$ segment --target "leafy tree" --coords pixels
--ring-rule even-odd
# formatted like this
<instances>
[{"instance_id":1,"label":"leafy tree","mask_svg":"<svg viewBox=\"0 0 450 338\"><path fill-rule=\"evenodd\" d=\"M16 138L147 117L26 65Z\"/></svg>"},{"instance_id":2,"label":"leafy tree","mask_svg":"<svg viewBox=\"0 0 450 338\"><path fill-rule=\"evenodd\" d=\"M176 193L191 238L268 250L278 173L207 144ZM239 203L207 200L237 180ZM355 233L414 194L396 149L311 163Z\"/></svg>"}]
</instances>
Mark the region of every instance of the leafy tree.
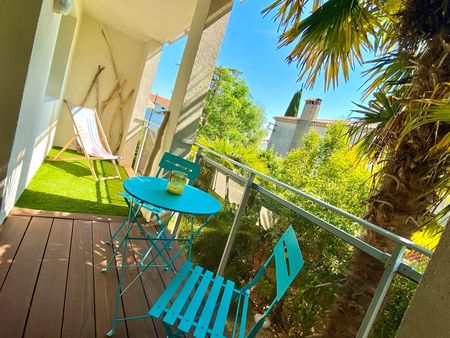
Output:
<instances>
[{"instance_id":1,"label":"leafy tree","mask_svg":"<svg viewBox=\"0 0 450 338\"><path fill-rule=\"evenodd\" d=\"M287 109L284 116L298 117L298 112L299 112L302 94L302 89L296 91L293 96Z\"/></svg>"},{"instance_id":2,"label":"leafy tree","mask_svg":"<svg viewBox=\"0 0 450 338\"><path fill-rule=\"evenodd\" d=\"M378 123L378 127L371 133L354 132L363 139L363 154L378 166L377 180L367 201L368 209L365 219L404 237L410 237L414 230L431 217L435 207L448 193L449 189L450 107L450 70L449 41L450 3L442 1L408 0L401 1L343 0L313 1L313 12L303 17L304 6L309 1L285 0L275 0L263 13L275 12L274 19L279 21L282 32L279 39L280 47L294 45L286 60L297 63L300 69L300 78L306 78L307 87L313 86L319 74L324 74L325 88L338 85L339 78L349 79L349 71L355 64L369 61L372 65L366 73L368 84L365 96L375 95L368 107L359 106L362 127L369 123ZM326 337L355 337L384 269L383 265L361 253L355 252L351 268L331 310L327 327L323 333ZM368 230L363 236L364 240L386 252L392 252L394 243ZM364 50L374 53L376 57L372 60L365 60ZM442 213L450 211L449 205Z\"/></svg>"},{"instance_id":3,"label":"leafy tree","mask_svg":"<svg viewBox=\"0 0 450 338\"><path fill-rule=\"evenodd\" d=\"M202 121L199 127L198 135L206 137L212 140L221 139L237 144L249 145L254 144L259 144L265 134L262 128L264 120L263 108L254 102L251 96L249 87L241 76L241 72L237 70L223 67L216 67L208 93L203 113Z\"/></svg>"},{"instance_id":4,"label":"leafy tree","mask_svg":"<svg viewBox=\"0 0 450 338\"><path fill-rule=\"evenodd\" d=\"M264 157L265 151L260 151L256 145L245 146L233 143L226 139L218 139L212 140L202 136L199 136L197 140L198 143L206 147L214 150L232 159L263 173L268 173L268 161ZM231 169L235 169L235 166L230 163L222 163Z\"/></svg>"}]
</instances>

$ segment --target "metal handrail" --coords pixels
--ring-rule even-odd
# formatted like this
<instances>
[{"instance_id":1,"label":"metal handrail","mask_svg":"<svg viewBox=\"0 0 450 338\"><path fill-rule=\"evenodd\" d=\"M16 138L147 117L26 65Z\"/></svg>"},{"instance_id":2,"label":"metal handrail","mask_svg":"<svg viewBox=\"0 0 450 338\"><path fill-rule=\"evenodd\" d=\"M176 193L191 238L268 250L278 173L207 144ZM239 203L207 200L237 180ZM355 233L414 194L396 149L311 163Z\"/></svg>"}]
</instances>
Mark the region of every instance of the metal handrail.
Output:
<instances>
[{"instance_id":1,"label":"metal handrail","mask_svg":"<svg viewBox=\"0 0 450 338\"><path fill-rule=\"evenodd\" d=\"M428 257L431 257L433 253L432 251L415 243L410 240L397 235L381 227L341 209L323 201L289 185L263 173L227 157L211 149L197 143L193 143L198 147L243 169L255 175L259 176L288 190L317 204L335 212L355 222L392 240L396 243L403 245Z\"/></svg>"},{"instance_id":2,"label":"metal handrail","mask_svg":"<svg viewBox=\"0 0 450 338\"><path fill-rule=\"evenodd\" d=\"M400 274L418 283L423 275L407 263L402 262L406 248L419 252L428 257L432 256L433 252L407 239L397 235L372 223L360 218L286 184L240 163L202 145L194 143L198 148L194 162L199 163L201 159L205 162L213 166L218 170L233 178L244 185L244 189L221 259L218 269L218 274L223 274L227 262L236 236L240 221L245 209L252 189L259 192L296 213L337 237L378 260L385 266L383 274L357 334L357 338L364 338L368 337L396 273ZM386 253L381 250L335 226L265 188L255 182L257 176L261 177L296 194L324 207L390 239L397 244L392 253ZM248 179L204 155L203 150L229 162L244 170L249 172Z\"/></svg>"},{"instance_id":3,"label":"metal handrail","mask_svg":"<svg viewBox=\"0 0 450 338\"><path fill-rule=\"evenodd\" d=\"M144 148L146 143L149 131L154 131L159 129L160 125L159 125L155 123L151 122L151 114L150 119L142 119L136 118L135 117L134 122L141 123L144 130L143 136L140 144L138 150L134 166L133 167L134 171L137 173L139 172L139 168L143 153ZM152 124L154 127L153 129L151 126Z\"/></svg>"},{"instance_id":4,"label":"metal handrail","mask_svg":"<svg viewBox=\"0 0 450 338\"><path fill-rule=\"evenodd\" d=\"M134 121L142 124L144 128L154 129L158 129L160 126L159 124L155 123L148 119L145 119L135 118ZM154 128L150 127L153 126Z\"/></svg>"}]
</instances>

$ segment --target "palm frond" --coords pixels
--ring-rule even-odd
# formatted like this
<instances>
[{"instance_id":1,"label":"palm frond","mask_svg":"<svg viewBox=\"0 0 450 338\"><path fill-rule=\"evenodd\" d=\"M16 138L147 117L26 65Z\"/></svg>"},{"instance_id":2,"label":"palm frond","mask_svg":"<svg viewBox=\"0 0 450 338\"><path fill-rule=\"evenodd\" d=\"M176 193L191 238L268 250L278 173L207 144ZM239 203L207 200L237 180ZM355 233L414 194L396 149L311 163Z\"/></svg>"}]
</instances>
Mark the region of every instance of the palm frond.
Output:
<instances>
[{"instance_id":1,"label":"palm frond","mask_svg":"<svg viewBox=\"0 0 450 338\"><path fill-rule=\"evenodd\" d=\"M362 99L366 99L376 90L388 92L394 91L398 86L409 85L411 82L414 68L414 66L410 61L410 57L391 52L374 59L368 61L367 64L373 64L373 66L363 72L363 75L366 76L366 80L363 86L367 86L363 94Z\"/></svg>"},{"instance_id":2,"label":"palm frond","mask_svg":"<svg viewBox=\"0 0 450 338\"><path fill-rule=\"evenodd\" d=\"M272 17L274 21L279 21L279 29L282 28L286 29L286 27L295 22L300 21L304 6L307 2L307 0L275 0L274 2L262 10L262 14L265 16L274 10L277 10L276 14ZM320 3L320 0L314 0L314 7Z\"/></svg>"},{"instance_id":3,"label":"palm frond","mask_svg":"<svg viewBox=\"0 0 450 338\"><path fill-rule=\"evenodd\" d=\"M391 132L396 129L397 119L403 110L403 106L402 102L399 98L385 92L375 92L374 99L369 102L368 106L354 103L358 108L351 111L363 116L353 118L356 123L352 124L349 130L349 134L357 143L357 148L358 152L361 157L366 156L376 161L381 160L386 148L395 142L395 134Z\"/></svg>"},{"instance_id":4,"label":"palm frond","mask_svg":"<svg viewBox=\"0 0 450 338\"><path fill-rule=\"evenodd\" d=\"M318 75L323 72L325 89L336 86L341 75L347 81L351 70L358 63L363 63L363 50L374 50L374 42L383 31L383 25L378 16L374 14L364 1L350 0L330 0L319 6L320 2L314 2L319 7L304 19L300 20L301 12L306 1L284 0L278 0L264 10L266 14L271 11L277 10L274 19L279 21L281 27L285 28L279 39L279 48L294 44L295 45L287 57L288 63L296 63L300 70L299 80L305 77L307 87L313 87Z\"/></svg>"},{"instance_id":5,"label":"palm frond","mask_svg":"<svg viewBox=\"0 0 450 338\"><path fill-rule=\"evenodd\" d=\"M432 103L433 105L426 107L421 107L422 114L414 117L409 120L406 124L404 129L400 137L400 141L413 130L419 128L424 125L434 123L445 123L450 124L450 103L439 100L434 100L428 99L426 100L415 100L428 104ZM435 153L439 151L450 151L450 130L430 149L430 153Z\"/></svg>"}]
</instances>

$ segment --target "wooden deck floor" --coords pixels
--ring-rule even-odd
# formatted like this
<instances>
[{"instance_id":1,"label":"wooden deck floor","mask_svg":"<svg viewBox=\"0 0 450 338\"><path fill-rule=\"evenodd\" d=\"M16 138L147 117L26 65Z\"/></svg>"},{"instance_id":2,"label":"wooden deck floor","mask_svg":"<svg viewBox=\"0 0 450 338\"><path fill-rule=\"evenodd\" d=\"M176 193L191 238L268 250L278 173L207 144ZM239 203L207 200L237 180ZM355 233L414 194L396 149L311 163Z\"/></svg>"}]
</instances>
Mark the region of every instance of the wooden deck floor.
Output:
<instances>
[{"instance_id":1,"label":"wooden deck floor","mask_svg":"<svg viewBox=\"0 0 450 338\"><path fill-rule=\"evenodd\" d=\"M101 269L112 253L112 247L102 243L122 223L120 218L91 217L86 215L54 214L42 212L33 214L16 211L0 228L0 337L105 337L110 328L118 277L116 269L111 269L104 274ZM145 314L172 278L173 272L150 269L122 296L120 311L128 316ZM118 324L115 337L165 337L165 332L160 321L147 318ZM137 274L136 269L127 269L124 278L130 282ZM143 247L144 241L136 241L131 244L136 248ZM183 263L184 257L176 261L176 268ZM129 261L134 259L130 254Z\"/></svg>"}]
</instances>

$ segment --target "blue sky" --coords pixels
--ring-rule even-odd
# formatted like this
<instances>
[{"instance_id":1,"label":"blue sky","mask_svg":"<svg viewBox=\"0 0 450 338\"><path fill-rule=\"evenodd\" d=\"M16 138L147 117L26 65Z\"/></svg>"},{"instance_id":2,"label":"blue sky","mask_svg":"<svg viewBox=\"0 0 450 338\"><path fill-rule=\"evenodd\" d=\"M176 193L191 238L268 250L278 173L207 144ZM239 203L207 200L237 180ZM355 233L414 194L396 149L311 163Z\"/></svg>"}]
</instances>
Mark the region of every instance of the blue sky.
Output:
<instances>
[{"instance_id":1,"label":"blue sky","mask_svg":"<svg viewBox=\"0 0 450 338\"><path fill-rule=\"evenodd\" d=\"M272 122L272 116L283 115L295 91L301 87L301 83L297 82L298 70L294 64L289 65L284 61L290 47L277 50L277 23L273 22L269 16L263 17L260 12L266 5L271 4L270 0L247 0L242 3L235 1L230 20L219 55L217 64L242 71L242 76L249 86L254 100L264 106L267 122ZM352 101L360 102L361 92L360 88L364 81L360 74L362 67L358 67L351 73L350 80L346 83L342 80L337 88L324 91L322 76L312 90L304 90L302 100L313 97L323 99L319 115L320 119L345 119L355 107ZM160 95L170 98L175 81L179 63L181 58L186 39L184 38L175 43L164 47L152 91Z\"/></svg>"}]
</instances>

